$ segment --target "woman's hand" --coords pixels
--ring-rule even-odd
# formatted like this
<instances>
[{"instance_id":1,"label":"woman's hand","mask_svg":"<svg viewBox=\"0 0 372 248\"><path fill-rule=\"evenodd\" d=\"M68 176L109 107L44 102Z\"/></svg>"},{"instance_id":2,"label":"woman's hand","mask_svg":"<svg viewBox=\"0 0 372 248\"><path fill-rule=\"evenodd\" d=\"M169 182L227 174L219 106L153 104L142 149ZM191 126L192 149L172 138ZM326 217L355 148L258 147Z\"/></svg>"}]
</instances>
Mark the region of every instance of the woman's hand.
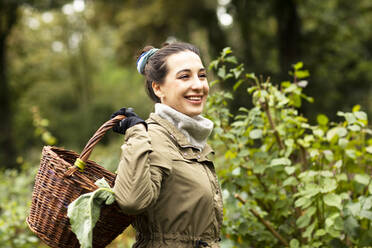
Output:
<instances>
[{"instance_id":1,"label":"woman's hand","mask_svg":"<svg viewBox=\"0 0 372 248\"><path fill-rule=\"evenodd\" d=\"M121 134L125 134L126 130L135 125L140 124L142 123L146 128L147 131L147 125L145 121L139 117L137 115L133 110L132 108L121 108L121 109L117 111L111 115L111 119L118 115L124 115L127 117L126 118L117 123L112 129L113 129L113 131Z\"/></svg>"}]
</instances>

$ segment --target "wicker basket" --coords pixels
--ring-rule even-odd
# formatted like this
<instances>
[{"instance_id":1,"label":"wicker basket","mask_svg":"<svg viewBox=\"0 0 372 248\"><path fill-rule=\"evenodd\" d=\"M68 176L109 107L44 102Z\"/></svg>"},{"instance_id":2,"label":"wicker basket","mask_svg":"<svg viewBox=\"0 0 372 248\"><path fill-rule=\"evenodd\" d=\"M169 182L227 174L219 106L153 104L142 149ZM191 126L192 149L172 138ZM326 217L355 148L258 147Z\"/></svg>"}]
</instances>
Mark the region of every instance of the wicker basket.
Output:
<instances>
[{"instance_id":1,"label":"wicker basket","mask_svg":"<svg viewBox=\"0 0 372 248\"><path fill-rule=\"evenodd\" d=\"M63 248L80 247L79 243L75 235L72 231L67 214L67 208L70 203L82 194L94 191L98 187L93 183L97 180L104 177L111 187L114 185L116 175L107 170L94 162L88 159L93 148L108 130L125 116L117 116L102 125L88 142L80 156L77 153L60 148L48 146L43 148L39 171L36 176L31 205L30 213L27 219L28 226L37 236L49 246L55 248ZM105 247L110 243L130 225L135 217L122 214L116 202L108 206L104 205L101 210L101 215L93 231L93 248ZM86 163L86 168L81 172L73 163L79 158Z\"/></svg>"}]
</instances>

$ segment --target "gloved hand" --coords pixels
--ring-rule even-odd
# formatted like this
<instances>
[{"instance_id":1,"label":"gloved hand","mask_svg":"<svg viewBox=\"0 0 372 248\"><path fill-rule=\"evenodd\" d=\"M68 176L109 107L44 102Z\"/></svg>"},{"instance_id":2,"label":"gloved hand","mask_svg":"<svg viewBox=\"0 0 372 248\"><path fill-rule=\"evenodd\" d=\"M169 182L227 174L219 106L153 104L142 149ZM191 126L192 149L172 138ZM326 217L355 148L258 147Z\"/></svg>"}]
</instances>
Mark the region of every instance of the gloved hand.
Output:
<instances>
[{"instance_id":1,"label":"gloved hand","mask_svg":"<svg viewBox=\"0 0 372 248\"><path fill-rule=\"evenodd\" d=\"M147 123L142 119L136 115L132 108L121 108L121 109L117 111L111 115L111 119L118 115L124 115L127 117L126 118L117 123L112 129L113 129L113 131L121 134L125 134L126 130L135 125L138 124L142 123L146 128L147 131Z\"/></svg>"}]
</instances>

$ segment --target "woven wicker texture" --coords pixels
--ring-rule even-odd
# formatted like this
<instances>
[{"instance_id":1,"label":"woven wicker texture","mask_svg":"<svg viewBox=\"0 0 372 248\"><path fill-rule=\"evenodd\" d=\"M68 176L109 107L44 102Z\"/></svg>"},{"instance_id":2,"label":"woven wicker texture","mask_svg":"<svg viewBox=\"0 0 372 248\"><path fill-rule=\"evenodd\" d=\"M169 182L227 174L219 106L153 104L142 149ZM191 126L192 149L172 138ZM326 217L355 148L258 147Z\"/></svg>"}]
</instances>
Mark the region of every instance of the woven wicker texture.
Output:
<instances>
[{"instance_id":1,"label":"woven wicker texture","mask_svg":"<svg viewBox=\"0 0 372 248\"><path fill-rule=\"evenodd\" d=\"M79 243L75 235L71 230L70 224L67 215L67 208L70 203L82 194L94 191L97 187L94 182L103 177L113 187L116 175L90 160L88 158L95 144L102 138L103 134L113 126L122 117L108 121L98 130L87 144L79 158L86 162L85 170L81 173L73 164L79 156L77 153L56 147L46 146L43 148L41 160L39 169L35 179L35 183L32 198L32 202L27 222L31 230L44 242L49 246L55 248L63 248L80 247ZM101 210L101 215L93 231L93 248L105 247L110 243L130 225L134 217L123 214L117 204L115 203L108 206L104 205Z\"/></svg>"}]
</instances>

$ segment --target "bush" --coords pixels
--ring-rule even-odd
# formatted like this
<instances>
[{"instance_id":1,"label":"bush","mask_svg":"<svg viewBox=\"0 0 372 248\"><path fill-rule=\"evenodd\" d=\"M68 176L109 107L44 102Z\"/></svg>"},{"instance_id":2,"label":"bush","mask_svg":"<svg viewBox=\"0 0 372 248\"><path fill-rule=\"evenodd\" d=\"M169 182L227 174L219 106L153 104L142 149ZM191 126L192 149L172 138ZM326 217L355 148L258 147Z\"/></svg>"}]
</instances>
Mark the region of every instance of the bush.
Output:
<instances>
[{"instance_id":1,"label":"bush","mask_svg":"<svg viewBox=\"0 0 372 248\"><path fill-rule=\"evenodd\" d=\"M35 237L28 228L25 220L29 212L33 182L36 171L27 163L23 163L19 157L18 161L22 163L22 168L20 171L16 170L10 170L10 169L0 172L0 185L1 189L0 194L0 247L14 247L21 248L36 247L39 242L38 238Z\"/></svg>"},{"instance_id":2,"label":"bush","mask_svg":"<svg viewBox=\"0 0 372 248\"><path fill-rule=\"evenodd\" d=\"M254 74L245 74L243 65L239 64L229 48L225 48L218 59L210 63L210 68L217 72L218 79L210 84L214 85L229 80L235 80L234 91L247 83L253 83L247 90L247 99L251 99L253 105L251 109L241 108L238 114L232 114L227 107L233 96L230 92L217 91L208 98L206 115L216 124L210 142L217 152L216 163L223 190L225 209L223 235L232 240L237 247L281 247L285 246L309 248L318 247L367 247L372 244L372 182L371 178L372 168L372 141L366 113L357 104L350 113L338 112L341 122L332 122L323 114L318 115L316 124L311 124L299 111L303 100L314 101L302 92L308 82L304 80L309 74L300 63L294 65L292 73L294 80L275 85L269 80L258 79Z\"/></svg>"}]
</instances>

